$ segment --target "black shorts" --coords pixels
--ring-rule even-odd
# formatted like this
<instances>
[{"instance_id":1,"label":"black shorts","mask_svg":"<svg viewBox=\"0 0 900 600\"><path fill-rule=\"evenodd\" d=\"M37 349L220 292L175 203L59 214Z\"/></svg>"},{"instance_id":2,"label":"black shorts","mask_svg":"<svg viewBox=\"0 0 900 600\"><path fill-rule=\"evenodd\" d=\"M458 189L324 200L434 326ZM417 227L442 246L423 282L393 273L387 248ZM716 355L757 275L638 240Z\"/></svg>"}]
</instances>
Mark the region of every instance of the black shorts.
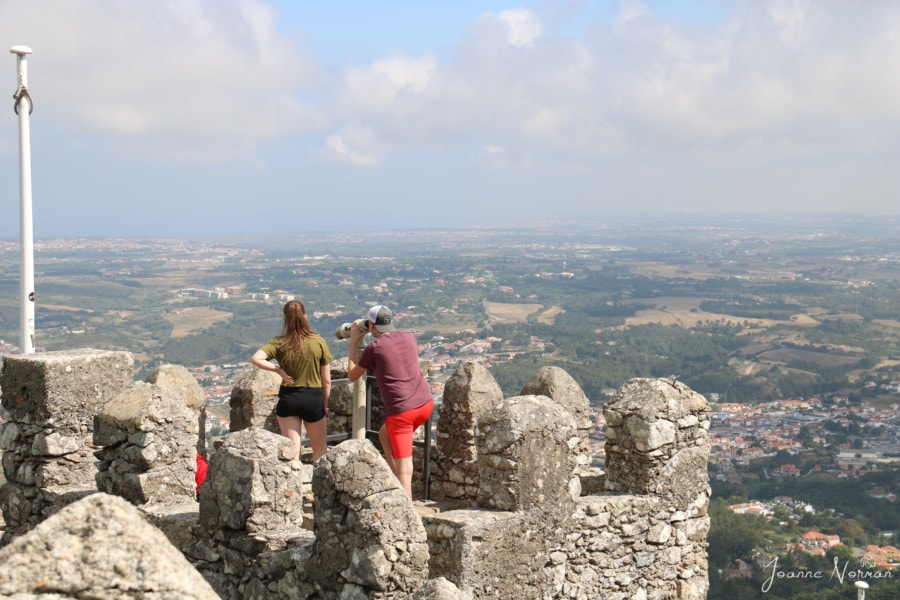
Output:
<instances>
[{"instance_id":1,"label":"black shorts","mask_svg":"<svg viewBox=\"0 0 900 600\"><path fill-rule=\"evenodd\" d=\"M326 416L323 401L323 388L281 386L279 390L279 399L275 409L277 417L300 417L302 421L309 423L317 422Z\"/></svg>"}]
</instances>

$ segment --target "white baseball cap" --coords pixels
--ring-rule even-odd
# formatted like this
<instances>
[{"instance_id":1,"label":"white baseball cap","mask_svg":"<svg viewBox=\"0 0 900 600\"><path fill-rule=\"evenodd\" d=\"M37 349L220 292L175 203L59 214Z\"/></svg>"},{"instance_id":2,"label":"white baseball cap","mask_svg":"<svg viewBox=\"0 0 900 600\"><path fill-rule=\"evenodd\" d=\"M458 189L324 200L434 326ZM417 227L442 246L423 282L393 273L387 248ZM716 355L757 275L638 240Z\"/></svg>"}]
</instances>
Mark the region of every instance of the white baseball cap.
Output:
<instances>
[{"instance_id":1,"label":"white baseball cap","mask_svg":"<svg viewBox=\"0 0 900 600\"><path fill-rule=\"evenodd\" d=\"M381 333L387 333L395 330L393 323L393 313L388 307L381 305L375 305L368 312L367 317L370 323Z\"/></svg>"}]
</instances>

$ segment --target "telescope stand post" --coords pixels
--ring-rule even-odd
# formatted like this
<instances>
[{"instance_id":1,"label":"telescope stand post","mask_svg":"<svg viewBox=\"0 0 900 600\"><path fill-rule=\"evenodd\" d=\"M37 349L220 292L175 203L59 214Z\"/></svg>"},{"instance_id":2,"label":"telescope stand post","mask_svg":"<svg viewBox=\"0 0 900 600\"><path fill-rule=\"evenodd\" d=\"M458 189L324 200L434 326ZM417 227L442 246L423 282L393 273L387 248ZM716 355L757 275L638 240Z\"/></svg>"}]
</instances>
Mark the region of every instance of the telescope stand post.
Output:
<instances>
[{"instance_id":1,"label":"telescope stand post","mask_svg":"<svg viewBox=\"0 0 900 600\"><path fill-rule=\"evenodd\" d=\"M367 382L366 384L367 377L363 376L353 383L353 399L352 422L352 439L365 439L366 435L367 421L366 415L367 411L366 390ZM364 338L361 337L358 348L360 355L364 347Z\"/></svg>"}]
</instances>

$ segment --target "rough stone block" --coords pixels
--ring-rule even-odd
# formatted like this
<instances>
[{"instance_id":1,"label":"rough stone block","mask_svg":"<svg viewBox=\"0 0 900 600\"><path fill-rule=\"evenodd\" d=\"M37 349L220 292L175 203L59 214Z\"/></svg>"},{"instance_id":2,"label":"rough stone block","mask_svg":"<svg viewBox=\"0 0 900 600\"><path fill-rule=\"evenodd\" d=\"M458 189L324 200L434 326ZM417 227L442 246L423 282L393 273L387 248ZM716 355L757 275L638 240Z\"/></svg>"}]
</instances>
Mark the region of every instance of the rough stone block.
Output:
<instances>
[{"instance_id":1,"label":"rough stone block","mask_svg":"<svg viewBox=\"0 0 900 600\"><path fill-rule=\"evenodd\" d=\"M46 434L39 434L34 437L32 443L32 456L40 456L57 457L76 452L82 448L82 436L67 436L57 431L53 431Z\"/></svg>"},{"instance_id":2,"label":"rough stone block","mask_svg":"<svg viewBox=\"0 0 900 600\"><path fill-rule=\"evenodd\" d=\"M51 590L62 597L119 598L136 597L219 599L212 588L158 529L152 526L125 500L98 492L72 504L0 550L0 595L6 597L31 596L37 590Z\"/></svg>"},{"instance_id":3,"label":"rough stone block","mask_svg":"<svg viewBox=\"0 0 900 600\"><path fill-rule=\"evenodd\" d=\"M316 543L306 571L315 583L326 592L325 597L369 597L366 589L405 598L427 580L429 554L426 533L420 517L382 457L367 439L343 441L316 463L313 478L313 489L316 500L315 513L315 526Z\"/></svg>"},{"instance_id":4,"label":"rough stone block","mask_svg":"<svg viewBox=\"0 0 900 600\"><path fill-rule=\"evenodd\" d=\"M224 528L263 536L281 529L301 528L303 517L303 465L297 460L287 460L293 453L293 445L289 439L258 428L251 428L224 436L222 444L211 457L207 479L200 491L200 523L209 533Z\"/></svg>"},{"instance_id":5,"label":"rough stone block","mask_svg":"<svg viewBox=\"0 0 900 600\"><path fill-rule=\"evenodd\" d=\"M462 592L453 583L442 577L426 581L413 595L411 600L471 600L471 596Z\"/></svg>"},{"instance_id":6,"label":"rough stone block","mask_svg":"<svg viewBox=\"0 0 900 600\"><path fill-rule=\"evenodd\" d=\"M274 410L278 400L278 393L282 380L280 376L270 371L254 368L241 378L233 389L230 399L230 429L231 433L254 427L259 427L274 433L280 433Z\"/></svg>"},{"instance_id":7,"label":"rough stone block","mask_svg":"<svg viewBox=\"0 0 900 600\"><path fill-rule=\"evenodd\" d=\"M674 424L668 421L661 421L647 422L637 416L631 416L626 421L626 427L630 435L637 450L641 452L649 452L674 443L676 439L676 429Z\"/></svg>"},{"instance_id":8,"label":"rough stone block","mask_svg":"<svg viewBox=\"0 0 900 600\"><path fill-rule=\"evenodd\" d=\"M572 502L573 485L581 485L574 473L575 463L575 450L579 441L572 414L545 396L520 396L504 400L479 420L478 426L479 480L478 505L505 510L523 510L548 503L566 507Z\"/></svg>"},{"instance_id":9,"label":"rough stone block","mask_svg":"<svg viewBox=\"0 0 900 600\"><path fill-rule=\"evenodd\" d=\"M653 493L670 497L678 509L684 510L708 498L708 480L705 467L709 449L706 431L709 423L710 409L705 399L682 383L669 379L636 378L626 382L603 408L607 423L606 472L606 490L628 493Z\"/></svg>"},{"instance_id":10,"label":"rough stone block","mask_svg":"<svg viewBox=\"0 0 900 600\"><path fill-rule=\"evenodd\" d=\"M58 431L90 431L95 410L113 398L121 391L131 385L134 375L134 361L131 353L86 349L72 351L11 355L3 356L3 368L0 374L0 388L2 392L2 402L12 421L44 423L50 424Z\"/></svg>"},{"instance_id":11,"label":"rough stone block","mask_svg":"<svg viewBox=\"0 0 900 600\"><path fill-rule=\"evenodd\" d=\"M521 395L544 395L559 404L573 415L580 440L575 453L576 463L580 469L588 469L593 460L589 436L594 423L592 410L588 399L582 389L568 373L559 367L547 366L540 369L532 378L521 391Z\"/></svg>"},{"instance_id":12,"label":"rough stone block","mask_svg":"<svg viewBox=\"0 0 900 600\"><path fill-rule=\"evenodd\" d=\"M21 445L20 441L21 435L21 429L15 422L6 422L4 423L0 423L0 451L12 451Z\"/></svg>"},{"instance_id":13,"label":"rough stone block","mask_svg":"<svg viewBox=\"0 0 900 600\"><path fill-rule=\"evenodd\" d=\"M192 374L184 367L180 365L165 364L158 367L147 377L146 382L155 385L168 397L176 399L189 408L193 410L195 414L197 443L196 448L198 453L205 457L207 453L206 442L206 398L203 389Z\"/></svg>"},{"instance_id":14,"label":"rough stone block","mask_svg":"<svg viewBox=\"0 0 900 600\"><path fill-rule=\"evenodd\" d=\"M459 367L445 384L443 399L439 409L436 450L431 485L431 498L475 499L477 495L478 477L477 448L474 435L474 429L479 418L498 404L503 398L501 388L485 367L473 362L466 362Z\"/></svg>"},{"instance_id":15,"label":"rough stone block","mask_svg":"<svg viewBox=\"0 0 900 600\"><path fill-rule=\"evenodd\" d=\"M522 512L470 509L461 509L426 515L422 520L427 528L430 554L429 573L432 578L443 577L453 583L466 597L506 599L576 597L551 594L550 586L564 578L567 567L566 554L560 550L564 541L560 532L566 531L567 510L555 511L548 507ZM584 598L601 596L582 595Z\"/></svg>"},{"instance_id":16,"label":"rough stone block","mask_svg":"<svg viewBox=\"0 0 900 600\"><path fill-rule=\"evenodd\" d=\"M155 384L137 382L106 405L96 417L97 428L93 440L110 443L97 453L99 471L96 478L97 489L122 496L136 504L171 501L181 498L193 499L195 494L196 442L196 409L188 406L183 394L173 393L171 387L162 388Z\"/></svg>"},{"instance_id":17,"label":"rough stone block","mask_svg":"<svg viewBox=\"0 0 900 600\"><path fill-rule=\"evenodd\" d=\"M520 395L543 395L549 397L572 413L575 418L576 428L580 431L590 430L593 425L593 416L589 401L580 385L564 370L558 367L548 366L541 368L523 388Z\"/></svg>"}]
</instances>

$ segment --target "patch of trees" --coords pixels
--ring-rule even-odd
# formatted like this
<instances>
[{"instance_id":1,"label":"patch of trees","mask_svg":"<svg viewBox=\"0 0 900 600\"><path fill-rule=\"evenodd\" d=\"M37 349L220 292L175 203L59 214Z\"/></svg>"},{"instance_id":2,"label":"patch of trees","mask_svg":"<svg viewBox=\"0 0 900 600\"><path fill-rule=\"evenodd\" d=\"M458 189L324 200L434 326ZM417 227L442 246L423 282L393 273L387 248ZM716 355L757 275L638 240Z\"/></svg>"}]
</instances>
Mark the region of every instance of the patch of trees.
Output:
<instances>
[{"instance_id":1,"label":"patch of trees","mask_svg":"<svg viewBox=\"0 0 900 600\"><path fill-rule=\"evenodd\" d=\"M534 324L527 327L527 332L551 343L557 351L551 356L520 355L511 361L492 367L492 373L505 393L518 392L540 365L558 366L566 370L581 386L592 402L602 402L604 389L616 389L632 377L667 377L674 375L700 393L718 392L738 401L758 399L758 394L766 392L760 383L737 375L727 364L728 356L745 342L736 335L740 327L718 323L689 330L680 327L652 324L630 327L624 330L595 331L602 319L568 311L558 318L554 326ZM525 323L495 326L493 334L506 338L522 337L526 331Z\"/></svg>"},{"instance_id":2,"label":"patch of trees","mask_svg":"<svg viewBox=\"0 0 900 600\"><path fill-rule=\"evenodd\" d=\"M722 498L715 498L709 503L710 529L707 538L708 543L709 567L719 569L730 568L736 559L749 559L754 549L760 548L764 540L760 524L760 517L748 514L738 514L728 509L729 502Z\"/></svg>"},{"instance_id":3,"label":"patch of trees","mask_svg":"<svg viewBox=\"0 0 900 600\"><path fill-rule=\"evenodd\" d=\"M722 300L707 300L700 303L701 310L714 314L730 315L743 318L756 319L789 320L791 316L803 310L799 305L783 302L759 303L747 300L726 301Z\"/></svg>"},{"instance_id":4,"label":"patch of trees","mask_svg":"<svg viewBox=\"0 0 900 600\"><path fill-rule=\"evenodd\" d=\"M551 356L543 356L544 363L562 367L571 373L580 372L587 378L577 379L591 398L600 398L602 389L619 387L630 377L666 377L674 374L700 394L718 393L724 400L738 402L767 401L782 398L828 394L849 387L848 374L854 369L875 364L878 356L890 355L889 341L857 322L845 330L867 333L859 339L816 337L814 348L828 353L821 362L794 363L794 369L770 368L756 371L752 376L740 376L728 363L751 339L743 326L708 321L690 329L656 324L621 327L630 310L642 308L640 304L621 304L614 295L602 293L568 297L552 325L535 322L495 325L489 333L509 342L537 337L551 344L555 351ZM493 368L501 385L515 386L536 361L534 355L528 354ZM874 354L861 358L859 353L842 353L846 365L828 359L834 354L833 347L840 344L873 349ZM810 350L810 346L796 345L797 350ZM807 328L803 331L813 337L815 330ZM797 305L790 305L792 312L797 310ZM770 333L778 333L781 329L771 329Z\"/></svg>"},{"instance_id":5,"label":"patch of trees","mask_svg":"<svg viewBox=\"0 0 900 600\"><path fill-rule=\"evenodd\" d=\"M580 308L580 311L590 317L597 318L622 318L633 317L638 310L651 309L654 305L636 303L624 304L601 297L588 297Z\"/></svg>"},{"instance_id":6,"label":"patch of trees","mask_svg":"<svg viewBox=\"0 0 900 600\"><path fill-rule=\"evenodd\" d=\"M745 487L750 499L768 500L778 496L787 496L804 501L814 506L819 510L832 509L847 518L854 518L865 527L866 532L873 536L882 531L893 531L900 534L900 506L881 498L875 498L868 493L875 489L900 493L900 468L867 474L855 480L836 480L831 477L817 477L789 478L781 480L764 480L757 482L747 483ZM714 496L718 486L714 483Z\"/></svg>"}]
</instances>

